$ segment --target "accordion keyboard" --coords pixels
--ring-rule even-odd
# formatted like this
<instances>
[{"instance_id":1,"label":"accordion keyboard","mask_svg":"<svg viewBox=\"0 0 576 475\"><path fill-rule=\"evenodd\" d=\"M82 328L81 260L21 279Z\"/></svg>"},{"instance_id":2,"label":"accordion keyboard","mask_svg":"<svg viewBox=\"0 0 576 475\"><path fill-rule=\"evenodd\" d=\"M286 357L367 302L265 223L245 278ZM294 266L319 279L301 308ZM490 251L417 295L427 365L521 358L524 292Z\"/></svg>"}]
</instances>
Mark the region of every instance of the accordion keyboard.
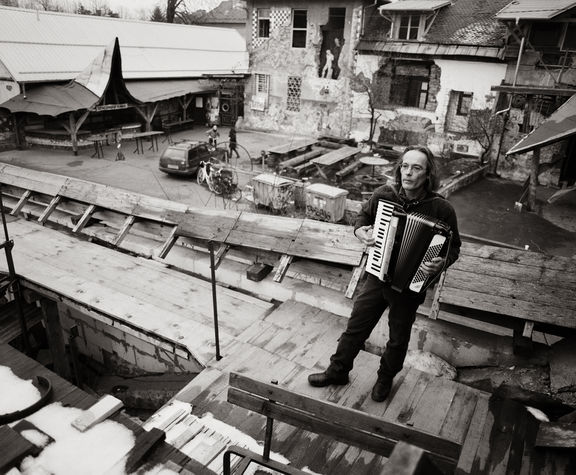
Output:
<instances>
[{"instance_id":1,"label":"accordion keyboard","mask_svg":"<svg viewBox=\"0 0 576 475\"><path fill-rule=\"evenodd\" d=\"M367 262L366 271L374 275L382 280L388 268L389 253L385 251L391 247L385 245L393 236L393 229L389 228L395 228L393 215L394 205L388 202L380 201L378 205L373 231L373 237L375 240L375 244L369 251Z\"/></svg>"}]
</instances>

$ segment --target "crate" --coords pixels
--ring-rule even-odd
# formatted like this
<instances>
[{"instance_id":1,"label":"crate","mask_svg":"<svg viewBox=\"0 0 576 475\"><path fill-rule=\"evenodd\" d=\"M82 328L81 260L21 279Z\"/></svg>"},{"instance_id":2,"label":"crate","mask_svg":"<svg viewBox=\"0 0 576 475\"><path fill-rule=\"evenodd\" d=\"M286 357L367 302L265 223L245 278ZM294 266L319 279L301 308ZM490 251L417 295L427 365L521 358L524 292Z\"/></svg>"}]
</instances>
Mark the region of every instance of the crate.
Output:
<instances>
[{"instance_id":1,"label":"crate","mask_svg":"<svg viewBox=\"0 0 576 475\"><path fill-rule=\"evenodd\" d=\"M285 209L293 199L294 182L277 175L264 173L257 176L252 179L254 203L257 205L262 205L277 210Z\"/></svg>"},{"instance_id":2,"label":"crate","mask_svg":"<svg viewBox=\"0 0 576 475\"><path fill-rule=\"evenodd\" d=\"M336 223L342 219L345 215L347 191L339 188L321 184L311 184L305 188L306 208L306 216L314 219Z\"/></svg>"}]
</instances>

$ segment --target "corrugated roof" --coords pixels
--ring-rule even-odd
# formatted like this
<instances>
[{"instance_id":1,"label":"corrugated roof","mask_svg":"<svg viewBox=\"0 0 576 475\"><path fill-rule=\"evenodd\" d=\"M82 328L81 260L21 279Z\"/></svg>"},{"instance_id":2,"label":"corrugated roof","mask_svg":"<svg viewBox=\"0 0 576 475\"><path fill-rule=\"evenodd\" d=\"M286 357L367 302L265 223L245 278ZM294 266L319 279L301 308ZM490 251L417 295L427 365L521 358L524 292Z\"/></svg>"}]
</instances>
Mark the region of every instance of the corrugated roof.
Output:
<instances>
[{"instance_id":1,"label":"corrugated roof","mask_svg":"<svg viewBox=\"0 0 576 475\"><path fill-rule=\"evenodd\" d=\"M516 144L506 153L508 155L513 154L524 153L559 141L568 137L576 135L576 95L574 95L547 118L544 122Z\"/></svg>"},{"instance_id":2,"label":"corrugated roof","mask_svg":"<svg viewBox=\"0 0 576 475\"><path fill-rule=\"evenodd\" d=\"M183 96L187 94L214 92L215 90L214 83L210 84L206 81L195 79L185 79L181 80L175 79L170 80L150 80L132 81L126 82L127 89L133 97L143 102L154 102L171 98Z\"/></svg>"},{"instance_id":3,"label":"corrugated roof","mask_svg":"<svg viewBox=\"0 0 576 475\"><path fill-rule=\"evenodd\" d=\"M205 74L231 74L248 72L248 54L245 41L239 33L232 29L128 20L82 15L78 15L0 7L0 59L16 81L59 81L72 79L86 67L89 62L118 36L122 50L124 79L181 78L199 77Z\"/></svg>"},{"instance_id":4,"label":"corrugated roof","mask_svg":"<svg viewBox=\"0 0 576 475\"><path fill-rule=\"evenodd\" d=\"M380 6L378 10L385 12L412 11L433 11L451 4L450 0L402 0L396 2Z\"/></svg>"},{"instance_id":5,"label":"corrugated roof","mask_svg":"<svg viewBox=\"0 0 576 475\"><path fill-rule=\"evenodd\" d=\"M576 1L572 0L514 0L497 13L497 18L503 20L529 19L534 20L540 20L551 19L576 6Z\"/></svg>"}]
</instances>

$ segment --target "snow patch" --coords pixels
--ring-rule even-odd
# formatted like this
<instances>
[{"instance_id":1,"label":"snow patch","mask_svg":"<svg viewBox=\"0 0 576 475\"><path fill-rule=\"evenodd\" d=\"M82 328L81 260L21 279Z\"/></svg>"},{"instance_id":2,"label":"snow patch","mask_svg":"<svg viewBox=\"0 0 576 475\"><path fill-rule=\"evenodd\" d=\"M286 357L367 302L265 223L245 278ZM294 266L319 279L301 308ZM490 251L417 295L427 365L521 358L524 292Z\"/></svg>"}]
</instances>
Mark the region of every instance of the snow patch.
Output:
<instances>
[{"instance_id":1,"label":"snow patch","mask_svg":"<svg viewBox=\"0 0 576 475\"><path fill-rule=\"evenodd\" d=\"M4 388L0 392L0 414L9 414L26 408L38 401L41 397L40 391L33 385L32 380L24 380L15 375L9 367L0 365L0 388Z\"/></svg>"}]
</instances>

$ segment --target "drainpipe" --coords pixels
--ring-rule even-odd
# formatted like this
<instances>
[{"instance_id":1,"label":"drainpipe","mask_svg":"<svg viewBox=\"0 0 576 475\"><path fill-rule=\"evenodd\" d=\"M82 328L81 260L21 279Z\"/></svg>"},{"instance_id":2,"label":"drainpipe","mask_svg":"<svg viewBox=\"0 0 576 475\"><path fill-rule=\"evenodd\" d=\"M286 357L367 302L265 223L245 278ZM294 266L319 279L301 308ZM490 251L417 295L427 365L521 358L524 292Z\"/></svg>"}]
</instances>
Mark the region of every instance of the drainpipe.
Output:
<instances>
[{"instance_id":1,"label":"drainpipe","mask_svg":"<svg viewBox=\"0 0 576 475\"><path fill-rule=\"evenodd\" d=\"M499 142L497 153L495 160L493 168L493 173L496 174L500 155L503 143L504 134L507 123L509 119L509 114L511 107L514 94L512 91L510 98L508 108L498 112L493 115L495 116L504 113L504 121L502 131ZM525 44L525 36L522 36L517 59L516 64L513 80L512 86L515 87L517 83L518 74L522 56ZM518 24L518 19L516 19L516 24Z\"/></svg>"}]
</instances>

